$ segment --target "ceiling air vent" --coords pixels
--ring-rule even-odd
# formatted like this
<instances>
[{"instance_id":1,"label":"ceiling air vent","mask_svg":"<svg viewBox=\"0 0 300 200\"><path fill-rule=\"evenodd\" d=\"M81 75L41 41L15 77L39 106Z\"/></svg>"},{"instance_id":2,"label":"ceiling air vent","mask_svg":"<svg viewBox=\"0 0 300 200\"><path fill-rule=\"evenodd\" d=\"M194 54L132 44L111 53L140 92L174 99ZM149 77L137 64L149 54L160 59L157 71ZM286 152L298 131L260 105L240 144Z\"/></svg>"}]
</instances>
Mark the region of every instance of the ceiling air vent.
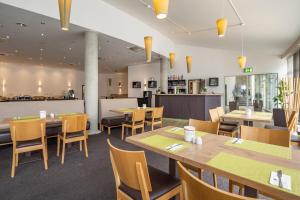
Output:
<instances>
[{"instance_id":1,"label":"ceiling air vent","mask_svg":"<svg viewBox=\"0 0 300 200\"><path fill-rule=\"evenodd\" d=\"M144 50L144 49L138 46L130 46L132 47L128 47L128 49L136 53L138 53Z\"/></svg>"}]
</instances>

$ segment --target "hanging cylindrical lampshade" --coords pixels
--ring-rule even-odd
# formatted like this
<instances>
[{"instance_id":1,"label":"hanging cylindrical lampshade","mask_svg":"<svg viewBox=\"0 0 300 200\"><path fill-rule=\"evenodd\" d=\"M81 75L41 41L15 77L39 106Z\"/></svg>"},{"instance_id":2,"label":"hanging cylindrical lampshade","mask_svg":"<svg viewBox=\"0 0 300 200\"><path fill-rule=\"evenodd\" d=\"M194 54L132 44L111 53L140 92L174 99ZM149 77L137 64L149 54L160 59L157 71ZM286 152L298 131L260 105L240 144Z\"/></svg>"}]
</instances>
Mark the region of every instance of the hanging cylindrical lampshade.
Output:
<instances>
[{"instance_id":1,"label":"hanging cylindrical lampshade","mask_svg":"<svg viewBox=\"0 0 300 200\"><path fill-rule=\"evenodd\" d=\"M191 73L192 67L192 56L186 56L187 69L187 73Z\"/></svg>"},{"instance_id":2,"label":"hanging cylindrical lampshade","mask_svg":"<svg viewBox=\"0 0 300 200\"><path fill-rule=\"evenodd\" d=\"M144 37L145 48L146 56L146 60L147 62L151 62L152 48L152 38L151 36L148 36Z\"/></svg>"},{"instance_id":3,"label":"hanging cylindrical lampshade","mask_svg":"<svg viewBox=\"0 0 300 200\"><path fill-rule=\"evenodd\" d=\"M67 31L69 30L70 17L71 9L72 0L58 0L59 6L60 17L61 27L62 30Z\"/></svg>"},{"instance_id":4,"label":"hanging cylindrical lampshade","mask_svg":"<svg viewBox=\"0 0 300 200\"><path fill-rule=\"evenodd\" d=\"M170 65L170 69L173 69L175 64L175 53L170 53L169 56Z\"/></svg>"},{"instance_id":5,"label":"hanging cylindrical lampshade","mask_svg":"<svg viewBox=\"0 0 300 200\"><path fill-rule=\"evenodd\" d=\"M169 0L153 0L153 5L156 16L159 19L163 19L167 17L169 4Z\"/></svg>"},{"instance_id":6,"label":"hanging cylindrical lampshade","mask_svg":"<svg viewBox=\"0 0 300 200\"><path fill-rule=\"evenodd\" d=\"M218 34L219 37L224 37L227 29L228 23L227 19L225 18L221 18L216 21L216 22Z\"/></svg>"},{"instance_id":7,"label":"hanging cylindrical lampshade","mask_svg":"<svg viewBox=\"0 0 300 200\"><path fill-rule=\"evenodd\" d=\"M245 68L247 60L246 56L239 56L238 59L238 63L241 69Z\"/></svg>"}]
</instances>

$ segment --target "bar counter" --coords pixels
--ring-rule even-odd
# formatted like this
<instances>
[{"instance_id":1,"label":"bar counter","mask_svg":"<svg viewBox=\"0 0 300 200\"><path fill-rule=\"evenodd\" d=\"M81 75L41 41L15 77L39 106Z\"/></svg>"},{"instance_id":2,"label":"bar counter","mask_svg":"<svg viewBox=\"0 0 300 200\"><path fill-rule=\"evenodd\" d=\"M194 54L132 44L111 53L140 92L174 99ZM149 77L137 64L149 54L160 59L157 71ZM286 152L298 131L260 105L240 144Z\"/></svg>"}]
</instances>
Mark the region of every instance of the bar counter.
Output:
<instances>
[{"instance_id":1,"label":"bar counter","mask_svg":"<svg viewBox=\"0 0 300 200\"><path fill-rule=\"evenodd\" d=\"M155 106L164 106L164 117L169 118L187 119L192 118L202 120L210 120L209 113L209 109L215 108L221 105L221 94L155 94Z\"/></svg>"}]
</instances>

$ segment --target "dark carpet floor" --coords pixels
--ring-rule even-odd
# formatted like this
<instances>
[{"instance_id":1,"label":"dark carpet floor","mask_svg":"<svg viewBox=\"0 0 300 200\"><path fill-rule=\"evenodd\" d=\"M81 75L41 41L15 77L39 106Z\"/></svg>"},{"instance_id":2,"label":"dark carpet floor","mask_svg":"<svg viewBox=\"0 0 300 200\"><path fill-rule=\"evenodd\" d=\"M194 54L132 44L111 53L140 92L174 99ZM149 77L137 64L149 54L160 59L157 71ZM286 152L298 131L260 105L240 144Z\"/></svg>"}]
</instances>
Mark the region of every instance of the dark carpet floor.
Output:
<instances>
[{"instance_id":1,"label":"dark carpet floor","mask_svg":"<svg viewBox=\"0 0 300 200\"><path fill-rule=\"evenodd\" d=\"M56 157L56 140L52 139L48 141L49 160L49 170L44 170L43 161L30 161L40 159L40 153L35 153L29 157L24 155L20 158L20 162L30 162L20 165L16 170L16 174L15 178L10 178L11 168L12 149L11 146L0 147L0 199L3 200L110 200L115 199L115 184L109 158L108 147L106 141L108 137L105 132L98 135L90 136L88 142L89 154L89 158L85 158L84 151L80 152L77 145L72 145L72 147L67 149L64 166L60 164L60 158ZM162 170L168 171L168 159L159 155L146 151L147 160L149 164ZM120 129L113 129L110 138L113 144L124 149L133 150L137 150L138 148L120 140ZM218 177L218 184L220 188L227 190L228 186L228 181L222 177ZM212 180L210 173L204 173L205 180L211 184Z\"/></svg>"}]
</instances>

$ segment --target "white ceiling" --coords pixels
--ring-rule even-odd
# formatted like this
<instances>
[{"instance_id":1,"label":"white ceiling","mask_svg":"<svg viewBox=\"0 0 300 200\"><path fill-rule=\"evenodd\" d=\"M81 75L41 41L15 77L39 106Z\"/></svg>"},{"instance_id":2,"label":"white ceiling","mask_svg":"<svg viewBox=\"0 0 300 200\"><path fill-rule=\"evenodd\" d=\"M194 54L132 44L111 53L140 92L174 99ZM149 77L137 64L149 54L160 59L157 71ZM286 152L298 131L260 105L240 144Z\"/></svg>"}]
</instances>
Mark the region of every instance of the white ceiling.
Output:
<instances>
[{"instance_id":1,"label":"white ceiling","mask_svg":"<svg viewBox=\"0 0 300 200\"><path fill-rule=\"evenodd\" d=\"M102 0L134 16L160 31L177 43L214 48L237 50L241 50L241 28L237 27L228 29L226 36L221 39L217 37L215 30L193 33L194 31L214 27L216 19L222 17L222 1L223 1L224 16L228 19L229 24L235 24L240 22L229 5L228 0L174 0L170 0L170 4L168 17L177 24L183 27L188 31L193 32L189 35L167 20L157 20L152 11L141 3L140 0ZM245 51L251 51L263 53L271 55L281 55L297 38L300 34L300 0L232 0L239 13L246 24L243 28L245 43ZM151 5L152 0L141 0Z\"/></svg>"},{"instance_id":2,"label":"white ceiling","mask_svg":"<svg viewBox=\"0 0 300 200\"><path fill-rule=\"evenodd\" d=\"M83 69L84 59L84 33L87 29L73 25L71 25L70 31L66 32L60 30L60 23L58 20L10 6L2 4L0 4L0 37L10 36L8 40L0 40L0 54L5 54L5 56L0 56L0 61L13 61L26 62L39 65L50 65L56 67L69 67ZM145 56L144 51L136 53L127 48L132 46L132 44L99 33L99 71L103 73L112 73L126 70L127 66L139 63L145 63ZM154 62L159 58L158 54L153 53ZM22 27L15 24L20 22L25 24L28 26ZM45 21L45 24L40 23Z\"/></svg>"}]
</instances>

